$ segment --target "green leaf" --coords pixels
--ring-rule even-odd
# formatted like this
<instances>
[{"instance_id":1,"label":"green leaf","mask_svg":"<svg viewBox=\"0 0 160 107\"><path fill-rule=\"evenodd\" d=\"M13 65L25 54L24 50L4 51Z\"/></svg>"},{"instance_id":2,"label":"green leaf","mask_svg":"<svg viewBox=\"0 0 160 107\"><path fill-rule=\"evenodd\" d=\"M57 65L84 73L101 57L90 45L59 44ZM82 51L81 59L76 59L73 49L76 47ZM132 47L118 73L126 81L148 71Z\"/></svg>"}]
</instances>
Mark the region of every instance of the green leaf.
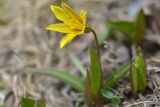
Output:
<instances>
[{"instance_id":1,"label":"green leaf","mask_svg":"<svg viewBox=\"0 0 160 107\"><path fill-rule=\"evenodd\" d=\"M113 29L107 25L107 29L108 28L106 31L102 32L99 33L97 37L98 37L98 44L101 45L105 42L103 41L105 41L110 38L113 38Z\"/></svg>"},{"instance_id":2,"label":"green leaf","mask_svg":"<svg viewBox=\"0 0 160 107\"><path fill-rule=\"evenodd\" d=\"M113 93L108 90L103 90L102 93L103 96L108 99L111 100L112 106L113 107L118 107L118 106L121 102L120 98L117 96L113 95Z\"/></svg>"},{"instance_id":3,"label":"green leaf","mask_svg":"<svg viewBox=\"0 0 160 107\"><path fill-rule=\"evenodd\" d=\"M129 38L131 38L130 35L132 34L133 30L133 23L128 21L115 21L107 20L107 25L111 28L113 29L123 31L121 32L126 33Z\"/></svg>"},{"instance_id":4,"label":"green leaf","mask_svg":"<svg viewBox=\"0 0 160 107\"><path fill-rule=\"evenodd\" d=\"M5 84L1 83L0 84L0 91L4 90L5 88Z\"/></svg>"},{"instance_id":5,"label":"green leaf","mask_svg":"<svg viewBox=\"0 0 160 107\"><path fill-rule=\"evenodd\" d=\"M21 107L46 107L45 102L44 100L35 100L27 98L22 98L21 103Z\"/></svg>"},{"instance_id":6,"label":"green leaf","mask_svg":"<svg viewBox=\"0 0 160 107\"><path fill-rule=\"evenodd\" d=\"M102 81L102 73L101 68L100 61L97 54L94 50L94 49L91 48L89 51L90 53L90 57L91 63L90 67L89 76L91 83L91 91L94 98L95 100L96 98L99 93L101 89Z\"/></svg>"},{"instance_id":7,"label":"green leaf","mask_svg":"<svg viewBox=\"0 0 160 107\"><path fill-rule=\"evenodd\" d=\"M126 34L126 35L129 39L129 40L137 45L140 45L141 44L144 37L145 23L145 16L143 10L139 10L141 11L138 13L136 18L134 22L124 21L115 21L107 20L107 26L113 30L111 31L115 30L119 30Z\"/></svg>"},{"instance_id":8,"label":"green leaf","mask_svg":"<svg viewBox=\"0 0 160 107\"><path fill-rule=\"evenodd\" d=\"M137 93L137 91L143 92L145 90L147 82L147 70L145 61L143 55L141 48L140 47L136 49L136 56L133 62L132 61L131 69L130 73L131 72L130 76L131 74L131 82L132 92L135 96Z\"/></svg>"},{"instance_id":9,"label":"green leaf","mask_svg":"<svg viewBox=\"0 0 160 107\"><path fill-rule=\"evenodd\" d=\"M92 103L96 104L101 96L102 80L102 75L101 64L98 56L94 49L91 48L90 50L89 48L90 58L91 63L90 68L87 75L86 90L86 95L89 102L90 100L90 103Z\"/></svg>"},{"instance_id":10,"label":"green leaf","mask_svg":"<svg viewBox=\"0 0 160 107\"><path fill-rule=\"evenodd\" d=\"M100 32L102 33L98 34L98 42L100 45L104 43L103 42L110 36L108 33L109 32Z\"/></svg>"},{"instance_id":11,"label":"green leaf","mask_svg":"<svg viewBox=\"0 0 160 107\"><path fill-rule=\"evenodd\" d=\"M84 77L86 77L87 73L87 71L82 64L75 54L70 52L69 55L69 56L73 63L79 70Z\"/></svg>"},{"instance_id":12,"label":"green leaf","mask_svg":"<svg viewBox=\"0 0 160 107\"><path fill-rule=\"evenodd\" d=\"M145 61L143 55L142 50L139 48L141 47L137 48L137 53L136 51L137 55L135 59L135 66L137 73L137 80L138 90L142 92L145 90L146 86L147 82L146 84L147 78L147 70Z\"/></svg>"},{"instance_id":13,"label":"green leaf","mask_svg":"<svg viewBox=\"0 0 160 107\"><path fill-rule=\"evenodd\" d=\"M21 105L21 107L36 107L34 106L35 104L35 100L30 99L26 98L22 98Z\"/></svg>"},{"instance_id":14,"label":"green leaf","mask_svg":"<svg viewBox=\"0 0 160 107\"><path fill-rule=\"evenodd\" d=\"M136 45L140 45L142 41L144 36L145 24L145 16L143 10L144 9L140 10L140 11L137 15L136 19L134 23L134 30L133 35L134 33L135 42L138 44Z\"/></svg>"},{"instance_id":15,"label":"green leaf","mask_svg":"<svg viewBox=\"0 0 160 107\"><path fill-rule=\"evenodd\" d=\"M125 76L125 74L129 71L130 65L129 63L122 65L121 67L114 71L113 72L111 75L110 74L107 80L105 80L104 87L103 85L104 89L109 89L113 87L118 81L120 79L124 76Z\"/></svg>"},{"instance_id":16,"label":"green leaf","mask_svg":"<svg viewBox=\"0 0 160 107\"><path fill-rule=\"evenodd\" d=\"M138 87L137 86L137 75L135 67L135 61L132 61L131 64L130 73L131 85L131 89L134 96L137 96Z\"/></svg>"},{"instance_id":17,"label":"green leaf","mask_svg":"<svg viewBox=\"0 0 160 107\"><path fill-rule=\"evenodd\" d=\"M10 22L6 21L0 19L0 26L4 26L8 24Z\"/></svg>"},{"instance_id":18,"label":"green leaf","mask_svg":"<svg viewBox=\"0 0 160 107\"><path fill-rule=\"evenodd\" d=\"M30 70L34 73L46 74L47 75L52 76L68 84L78 91L80 92L84 92L84 82L77 76L70 74L69 71L65 71L54 68L31 68Z\"/></svg>"},{"instance_id":19,"label":"green leaf","mask_svg":"<svg viewBox=\"0 0 160 107\"><path fill-rule=\"evenodd\" d=\"M46 107L45 100L44 100L40 99L42 100L37 100L36 102L36 106L34 107Z\"/></svg>"}]
</instances>

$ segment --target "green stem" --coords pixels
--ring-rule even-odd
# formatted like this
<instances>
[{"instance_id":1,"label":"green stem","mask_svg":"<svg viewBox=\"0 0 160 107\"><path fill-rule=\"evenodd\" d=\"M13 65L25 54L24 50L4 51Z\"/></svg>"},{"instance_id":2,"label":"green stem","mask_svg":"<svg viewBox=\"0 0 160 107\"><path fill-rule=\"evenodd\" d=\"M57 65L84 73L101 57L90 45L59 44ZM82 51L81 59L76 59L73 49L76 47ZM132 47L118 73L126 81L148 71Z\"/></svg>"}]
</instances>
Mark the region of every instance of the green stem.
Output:
<instances>
[{"instance_id":1,"label":"green stem","mask_svg":"<svg viewBox=\"0 0 160 107\"><path fill-rule=\"evenodd\" d=\"M97 51L97 53L100 61L100 51L99 47L98 40L96 32L92 29L91 30L92 34L93 33L95 39Z\"/></svg>"}]
</instances>

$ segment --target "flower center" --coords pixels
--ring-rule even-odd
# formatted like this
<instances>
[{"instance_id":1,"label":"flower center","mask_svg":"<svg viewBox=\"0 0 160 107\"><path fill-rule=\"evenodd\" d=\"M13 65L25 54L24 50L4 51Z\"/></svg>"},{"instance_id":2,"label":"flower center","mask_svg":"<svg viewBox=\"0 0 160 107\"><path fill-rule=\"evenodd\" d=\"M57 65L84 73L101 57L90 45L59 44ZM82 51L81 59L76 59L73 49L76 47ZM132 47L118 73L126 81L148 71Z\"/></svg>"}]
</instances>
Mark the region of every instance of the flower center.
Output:
<instances>
[{"instance_id":1,"label":"flower center","mask_svg":"<svg viewBox=\"0 0 160 107\"><path fill-rule=\"evenodd\" d=\"M71 28L74 29L78 29L82 30L83 26L83 24L74 18L70 18L68 23Z\"/></svg>"}]
</instances>

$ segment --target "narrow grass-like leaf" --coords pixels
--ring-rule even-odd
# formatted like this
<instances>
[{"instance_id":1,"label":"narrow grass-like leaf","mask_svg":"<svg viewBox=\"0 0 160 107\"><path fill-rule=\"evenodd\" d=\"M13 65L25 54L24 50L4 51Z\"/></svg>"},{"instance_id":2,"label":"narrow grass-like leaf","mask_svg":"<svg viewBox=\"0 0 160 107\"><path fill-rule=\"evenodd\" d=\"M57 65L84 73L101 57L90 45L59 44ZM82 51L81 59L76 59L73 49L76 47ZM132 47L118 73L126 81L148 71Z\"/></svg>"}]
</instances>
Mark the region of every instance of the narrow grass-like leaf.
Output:
<instances>
[{"instance_id":1,"label":"narrow grass-like leaf","mask_svg":"<svg viewBox=\"0 0 160 107\"><path fill-rule=\"evenodd\" d=\"M73 63L79 70L81 74L85 77L86 77L87 71L86 70L80 61L75 54L70 52L69 55L69 56Z\"/></svg>"},{"instance_id":2,"label":"narrow grass-like leaf","mask_svg":"<svg viewBox=\"0 0 160 107\"><path fill-rule=\"evenodd\" d=\"M108 99L111 100L112 106L113 107L118 107L118 106L121 102L120 98L117 96L113 95L113 93L108 90L103 90L102 93L103 96Z\"/></svg>"},{"instance_id":3,"label":"narrow grass-like leaf","mask_svg":"<svg viewBox=\"0 0 160 107\"><path fill-rule=\"evenodd\" d=\"M65 71L53 68L31 68L30 70L34 73L46 74L46 75L55 77L56 78L64 82L65 83L69 84L71 86L75 89L80 92L84 92L84 82L77 76L71 74L67 71Z\"/></svg>"},{"instance_id":4,"label":"narrow grass-like leaf","mask_svg":"<svg viewBox=\"0 0 160 107\"><path fill-rule=\"evenodd\" d=\"M113 87L118 81L120 79L124 76L125 76L125 74L129 71L130 65L129 63L122 65L121 67L114 71L113 72L111 75L110 74L107 80L105 80L104 87L103 85L104 89L108 89Z\"/></svg>"},{"instance_id":5,"label":"narrow grass-like leaf","mask_svg":"<svg viewBox=\"0 0 160 107\"><path fill-rule=\"evenodd\" d=\"M86 97L87 101L91 101L87 103L89 103L94 105L94 106L98 104L98 102L101 96L102 80L102 72L101 67L100 60L97 54L94 49L91 48L89 51L91 64L90 65L90 69L88 70L86 84L86 92L89 92L87 93L86 93L87 99Z\"/></svg>"}]
</instances>

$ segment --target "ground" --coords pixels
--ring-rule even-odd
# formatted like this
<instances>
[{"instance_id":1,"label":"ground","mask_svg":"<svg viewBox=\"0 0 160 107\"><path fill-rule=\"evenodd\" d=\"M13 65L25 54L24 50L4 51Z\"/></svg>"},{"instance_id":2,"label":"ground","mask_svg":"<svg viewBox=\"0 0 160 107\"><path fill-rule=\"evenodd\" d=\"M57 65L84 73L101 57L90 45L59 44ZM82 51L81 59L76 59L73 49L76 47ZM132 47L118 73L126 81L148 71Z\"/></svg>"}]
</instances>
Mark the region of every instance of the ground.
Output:
<instances>
[{"instance_id":1,"label":"ground","mask_svg":"<svg viewBox=\"0 0 160 107\"><path fill-rule=\"evenodd\" d=\"M48 25L57 21L54 16L49 7L50 4L58 5L60 1L52 0L0 0L0 72L0 103L4 104L7 107L17 107L21 98L25 96L37 99L45 98L48 107L76 107L75 105L83 101L83 96L75 91L70 86L63 83L57 79L49 76L32 74L28 69L32 67L38 68L41 67L51 67L64 69L76 75L79 75L79 71L69 57L69 52L75 54L80 60L83 65L87 68L90 62L89 61L88 48L92 46L94 39L90 33L78 37L71 43L61 50L59 47L59 41L63 34L52 31L48 31L45 29ZM132 98L129 81L129 75L127 75L119 81L113 89L113 92L122 99L122 107L134 107L131 105L139 105L135 107L151 107L152 103L158 107L160 106L160 87L159 89L160 81L159 75L160 71L160 22L159 20L160 4L159 0L154 0L150 1L144 0L118 0L120 1L112 0L81 0L77 1L71 0L65 1L79 12L82 9L86 9L88 13L87 21L93 26L98 35L107 32L106 19L108 18L114 20L134 20L137 9L143 8L145 13L146 21L144 40L142 45L147 66L148 79L148 83L147 91L143 94L139 94L137 99ZM115 32L116 38L114 39L108 39L100 46L102 66L104 75L105 79L110 73L121 65L132 59L130 55L130 50L126 43L126 39L120 32ZM104 103L104 107L110 107L110 102Z\"/></svg>"}]
</instances>

